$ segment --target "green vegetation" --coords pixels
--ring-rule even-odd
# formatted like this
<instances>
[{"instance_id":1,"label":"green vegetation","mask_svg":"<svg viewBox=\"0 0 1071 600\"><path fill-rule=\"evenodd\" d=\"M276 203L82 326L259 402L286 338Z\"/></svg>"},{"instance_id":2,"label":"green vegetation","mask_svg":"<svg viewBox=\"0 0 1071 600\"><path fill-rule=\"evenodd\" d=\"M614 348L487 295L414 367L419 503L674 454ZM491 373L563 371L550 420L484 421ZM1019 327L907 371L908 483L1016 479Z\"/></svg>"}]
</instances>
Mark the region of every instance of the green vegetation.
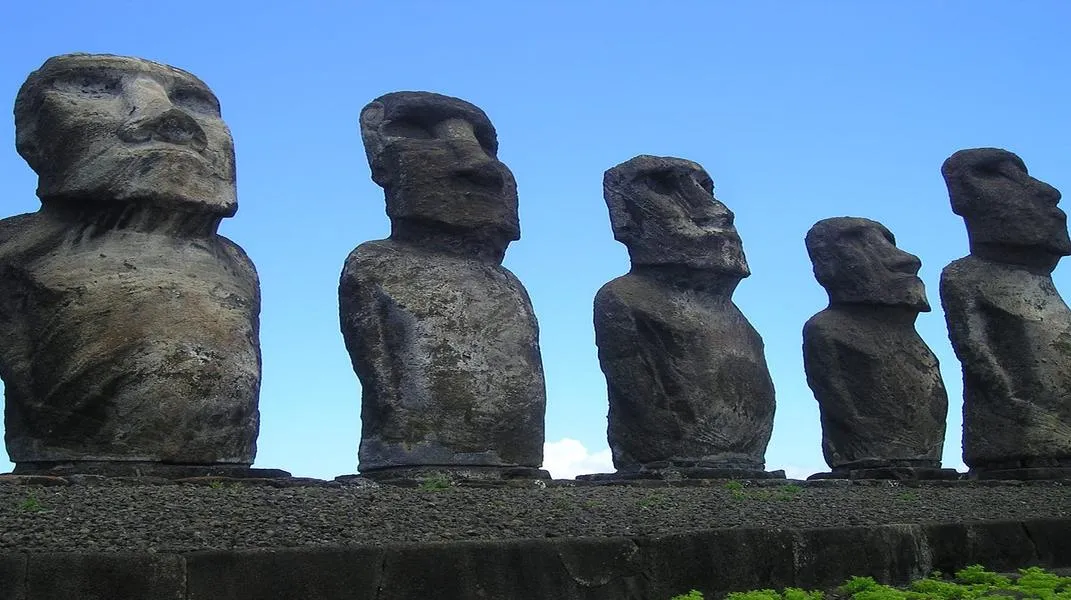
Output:
<instances>
[{"instance_id":1,"label":"green vegetation","mask_svg":"<svg viewBox=\"0 0 1071 600\"><path fill-rule=\"evenodd\" d=\"M646 510L651 509L658 508L666 504L668 499L663 493L655 493L647 496L640 500L638 504L641 508Z\"/></svg>"},{"instance_id":2,"label":"green vegetation","mask_svg":"<svg viewBox=\"0 0 1071 600\"><path fill-rule=\"evenodd\" d=\"M437 491L446 489L452 486L451 480L447 476L439 474L423 479L419 487L420 490L425 491Z\"/></svg>"},{"instance_id":3,"label":"green vegetation","mask_svg":"<svg viewBox=\"0 0 1071 600\"><path fill-rule=\"evenodd\" d=\"M747 488L739 481L732 480L727 482L724 487L730 492L731 497L735 500L766 500L789 501L794 499L802 492L802 488L796 484L790 484L774 487L752 488Z\"/></svg>"},{"instance_id":4,"label":"green vegetation","mask_svg":"<svg viewBox=\"0 0 1071 600\"><path fill-rule=\"evenodd\" d=\"M981 565L973 565L956 572L954 579L945 579L940 572L933 572L929 577L913 582L906 588L897 588L877 583L872 577L852 577L832 593L831 598L840 598L856 600L966 600L983 599L1006 600L1013 598L1019 600L1071 600L1071 577L1063 577L1050 573L1039 567L1020 568L1018 576L1010 577L987 571ZM782 593L769 589L730 593L725 600L824 600L825 594L820 591L806 591L796 588L786 588ZM670 600L703 600L703 595L696 589L684 594L675 596Z\"/></svg>"},{"instance_id":5,"label":"green vegetation","mask_svg":"<svg viewBox=\"0 0 1071 600\"><path fill-rule=\"evenodd\" d=\"M19 505L19 509L25 512L40 512L45 509L37 497L31 492L26 495L26 497Z\"/></svg>"}]
</instances>

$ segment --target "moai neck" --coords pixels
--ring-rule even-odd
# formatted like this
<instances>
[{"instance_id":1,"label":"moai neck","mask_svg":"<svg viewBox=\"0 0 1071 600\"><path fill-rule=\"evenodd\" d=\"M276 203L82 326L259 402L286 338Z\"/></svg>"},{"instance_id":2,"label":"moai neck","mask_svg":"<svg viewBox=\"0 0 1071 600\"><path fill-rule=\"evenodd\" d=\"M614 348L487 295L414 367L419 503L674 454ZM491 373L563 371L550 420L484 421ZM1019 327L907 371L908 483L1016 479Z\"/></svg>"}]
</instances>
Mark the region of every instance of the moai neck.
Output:
<instances>
[{"instance_id":1,"label":"moai neck","mask_svg":"<svg viewBox=\"0 0 1071 600\"><path fill-rule=\"evenodd\" d=\"M637 276L654 281L664 286L675 289L693 291L704 295L729 301L741 278L710 269L698 269L693 267L672 264L654 265L633 264L630 273Z\"/></svg>"},{"instance_id":2,"label":"moai neck","mask_svg":"<svg viewBox=\"0 0 1071 600\"><path fill-rule=\"evenodd\" d=\"M831 303L829 309L861 320L878 321L909 326L914 326L920 311L915 307L899 305L852 303Z\"/></svg>"},{"instance_id":3,"label":"moai neck","mask_svg":"<svg viewBox=\"0 0 1071 600\"><path fill-rule=\"evenodd\" d=\"M977 242L972 240L970 246L970 255L985 261L1020 267L1035 274L1048 276L1053 272L1062 257L1034 247Z\"/></svg>"},{"instance_id":4,"label":"moai neck","mask_svg":"<svg viewBox=\"0 0 1071 600\"><path fill-rule=\"evenodd\" d=\"M398 242L417 247L428 252L441 253L496 264L502 263L508 242L494 229L466 229L437 222L412 219L393 219L390 239Z\"/></svg>"},{"instance_id":5,"label":"moai neck","mask_svg":"<svg viewBox=\"0 0 1071 600\"><path fill-rule=\"evenodd\" d=\"M223 215L206 212L188 212L169 207L165 208L144 203L124 202L50 199L42 203L41 214L50 218L79 225L93 234L111 230L123 230L157 234L175 237L208 237L217 233Z\"/></svg>"}]
</instances>

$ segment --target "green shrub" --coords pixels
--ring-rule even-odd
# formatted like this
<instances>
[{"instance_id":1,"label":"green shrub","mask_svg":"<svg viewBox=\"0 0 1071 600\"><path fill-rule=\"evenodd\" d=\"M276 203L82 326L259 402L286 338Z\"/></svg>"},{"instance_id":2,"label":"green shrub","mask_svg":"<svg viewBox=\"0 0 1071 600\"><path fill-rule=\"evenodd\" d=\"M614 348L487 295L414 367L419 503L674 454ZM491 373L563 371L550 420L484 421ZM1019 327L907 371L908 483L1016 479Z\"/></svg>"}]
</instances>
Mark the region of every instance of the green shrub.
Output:
<instances>
[{"instance_id":1,"label":"green shrub","mask_svg":"<svg viewBox=\"0 0 1071 600\"><path fill-rule=\"evenodd\" d=\"M1019 577L1014 579L986 570L981 565L972 565L956 572L954 580L945 580L940 572L936 571L926 578L912 582L905 590L877 583L872 577L852 577L836 590L835 597L859 600L1071 600L1071 577L1063 577L1050 573L1039 567L1030 567L1019 570ZM797 588L786 588L782 593L768 589L729 593L726 600L823 600L824 594L820 591L807 591ZM703 600L703 595L696 589L686 594L675 596L670 600Z\"/></svg>"},{"instance_id":2,"label":"green shrub","mask_svg":"<svg viewBox=\"0 0 1071 600\"><path fill-rule=\"evenodd\" d=\"M20 503L19 508L25 512L40 512L44 510L43 506L36 496L32 493L27 493L26 498Z\"/></svg>"},{"instance_id":3,"label":"green shrub","mask_svg":"<svg viewBox=\"0 0 1071 600\"><path fill-rule=\"evenodd\" d=\"M452 484L451 480L446 475L435 475L422 480L419 489L423 491L436 491L449 488Z\"/></svg>"}]
</instances>

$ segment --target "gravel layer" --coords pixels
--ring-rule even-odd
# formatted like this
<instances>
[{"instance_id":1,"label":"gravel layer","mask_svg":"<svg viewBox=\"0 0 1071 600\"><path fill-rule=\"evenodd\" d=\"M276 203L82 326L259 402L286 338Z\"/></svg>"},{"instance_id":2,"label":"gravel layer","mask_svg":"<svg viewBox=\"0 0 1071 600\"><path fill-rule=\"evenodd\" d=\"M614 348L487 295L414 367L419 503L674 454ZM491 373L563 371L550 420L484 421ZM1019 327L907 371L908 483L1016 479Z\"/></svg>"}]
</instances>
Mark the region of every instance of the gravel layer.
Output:
<instances>
[{"instance_id":1,"label":"gravel layer","mask_svg":"<svg viewBox=\"0 0 1071 600\"><path fill-rule=\"evenodd\" d=\"M719 483L704 487L558 486L538 487L418 489L383 486L314 486L278 488L264 485L202 484L145 485L127 481L85 485L0 484L0 551L115 551L184 552L193 550L309 546L342 546L404 542L586 536L648 536L708 529L748 527L794 528L1066 517L1071 514L1071 484L1049 483L998 485L961 482L957 485L847 485L736 486Z\"/></svg>"}]
</instances>

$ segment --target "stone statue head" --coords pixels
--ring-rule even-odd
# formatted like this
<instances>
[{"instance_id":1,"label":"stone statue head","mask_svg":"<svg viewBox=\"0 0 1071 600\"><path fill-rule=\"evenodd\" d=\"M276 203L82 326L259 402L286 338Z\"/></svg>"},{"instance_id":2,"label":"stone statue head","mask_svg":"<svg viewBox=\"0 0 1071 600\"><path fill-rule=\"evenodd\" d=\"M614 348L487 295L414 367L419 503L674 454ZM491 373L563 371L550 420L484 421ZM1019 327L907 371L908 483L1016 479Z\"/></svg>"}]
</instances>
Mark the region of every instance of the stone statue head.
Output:
<instances>
[{"instance_id":1,"label":"stone statue head","mask_svg":"<svg viewBox=\"0 0 1071 600\"><path fill-rule=\"evenodd\" d=\"M1034 253L1057 258L1071 254L1071 240L1068 235L1066 214L1057 206L1062 194L1053 187L1030 176L1024 163L1017 155L1005 150L993 148L959 150L943 163L942 173L948 188L953 212L963 217L968 231L972 253L988 248L988 255Z\"/></svg>"},{"instance_id":2,"label":"stone statue head","mask_svg":"<svg viewBox=\"0 0 1071 600\"><path fill-rule=\"evenodd\" d=\"M427 92L396 92L379 97L363 108L360 117L361 133L374 181L385 190L388 215L392 221L407 220L433 223L464 236L474 235L500 245L501 250L520 236L516 184L511 172L497 157L496 131L485 113L474 105L456 98Z\"/></svg>"},{"instance_id":3,"label":"stone statue head","mask_svg":"<svg viewBox=\"0 0 1071 600\"><path fill-rule=\"evenodd\" d=\"M710 271L739 279L751 274L743 252L741 240L734 226L734 214L714 197L712 179L698 163L680 158L640 155L610 169L604 175L604 197L608 206L614 238L627 246L633 265L675 265Z\"/></svg>"},{"instance_id":4,"label":"stone statue head","mask_svg":"<svg viewBox=\"0 0 1071 600\"><path fill-rule=\"evenodd\" d=\"M805 242L814 270L815 277L828 293L831 305L844 304L860 304L898 306L925 312L930 310L923 283L917 275L922 265L919 258L898 248L892 233L881 223L864 218L838 217L820 220L807 233Z\"/></svg>"},{"instance_id":5,"label":"stone statue head","mask_svg":"<svg viewBox=\"0 0 1071 600\"><path fill-rule=\"evenodd\" d=\"M222 120L218 100L202 81L183 70L142 59L109 55L71 54L50 58L27 78L18 93L15 105L16 149L39 176L38 195L45 204L55 200L84 205L105 205L118 202L138 203L183 211L231 216L237 211L233 141L230 132Z\"/></svg>"}]
</instances>

